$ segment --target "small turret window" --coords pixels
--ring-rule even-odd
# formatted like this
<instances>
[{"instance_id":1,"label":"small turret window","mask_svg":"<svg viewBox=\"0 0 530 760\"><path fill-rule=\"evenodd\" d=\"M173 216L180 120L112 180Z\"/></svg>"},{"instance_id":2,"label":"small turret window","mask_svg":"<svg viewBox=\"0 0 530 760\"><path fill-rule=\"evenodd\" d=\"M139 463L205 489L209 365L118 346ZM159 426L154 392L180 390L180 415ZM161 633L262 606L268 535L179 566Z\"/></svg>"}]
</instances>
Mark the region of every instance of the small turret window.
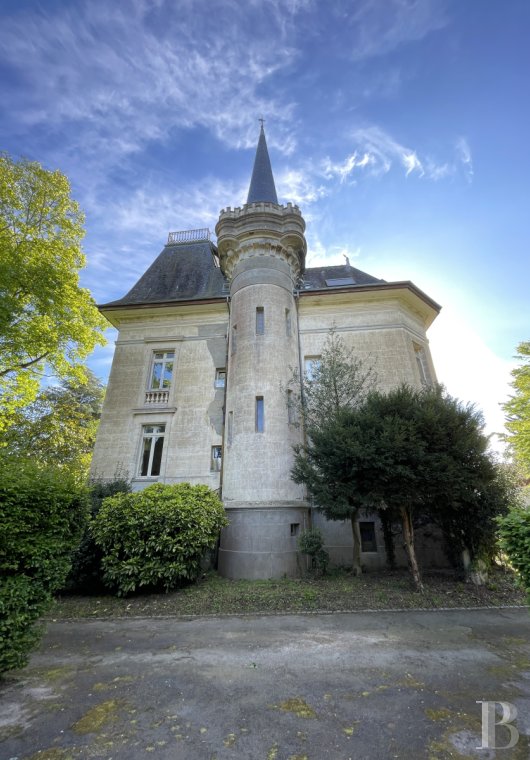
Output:
<instances>
[{"instance_id":1,"label":"small turret window","mask_svg":"<svg viewBox=\"0 0 530 760\"><path fill-rule=\"evenodd\" d=\"M265 330L264 307L256 307L256 335L264 335Z\"/></svg>"},{"instance_id":2,"label":"small turret window","mask_svg":"<svg viewBox=\"0 0 530 760\"><path fill-rule=\"evenodd\" d=\"M231 341L231 353L235 355L237 348L237 325L232 326Z\"/></svg>"},{"instance_id":3,"label":"small turret window","mask_svg":"<svg viewBox=\"0 0 530 760\"><path fill-rule=\"evenodd\" d=\"M285 309L285 325L286 333L287 337L290 337L292 333L291 314L291 313L289 309Z\"/></svg>"},{"instance_id":4,"label":"small turret window","mask_svg":"<svg viewBox=\"0 0 530 760\"><path fill-rule=\"evenodd\" d=\"M264 398L261 396L256 397L255 410L255 428L256 432L260 433L264 433Z\"/></svg>"}]
</instances>

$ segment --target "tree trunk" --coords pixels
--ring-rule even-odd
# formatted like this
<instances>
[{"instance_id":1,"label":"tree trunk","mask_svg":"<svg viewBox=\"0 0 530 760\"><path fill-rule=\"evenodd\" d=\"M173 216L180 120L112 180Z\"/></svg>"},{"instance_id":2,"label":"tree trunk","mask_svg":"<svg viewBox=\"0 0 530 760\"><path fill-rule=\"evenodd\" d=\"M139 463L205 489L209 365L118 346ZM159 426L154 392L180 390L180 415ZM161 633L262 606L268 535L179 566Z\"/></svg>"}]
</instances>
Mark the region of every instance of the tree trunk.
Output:
<instances>
[{"instance_id":1,"label":"tree trunk","mask_svg":"<svg viewBox=\"0 0 530 760\"><path fill-rule=\"evenodd\" d=\"M379 511L379 516L381 521L383 532L386 557L388 566L393 571L396 567L395 554L394 539L392 529L392 520L389 512L386 508Z\"/></svg>"},{"instance_id":2,"label":"tree trunk","mask_svg":"<svg viewBox=\"0 0 530 760\"><path fill-rule=\"evenodd\" d=\"M424 589L421 578L414 547L414 539L412 521L409 511L406 507L402 507L401 512L403 536L411 573L413 577L414 583L417 591L423 593Z\"/></svg>"},{"instance_id":3,"label":"tree trunk","mask_svg":"<svg viewBox=\"0 0 530 760\"><path fill-rule=\"evenodd\" d=\"M358 509L351 513L351 521L353 545L353 571L356 576L362 575L361 558L361 540L359 526L357 520Z\"/></svg>"}]
</instances>

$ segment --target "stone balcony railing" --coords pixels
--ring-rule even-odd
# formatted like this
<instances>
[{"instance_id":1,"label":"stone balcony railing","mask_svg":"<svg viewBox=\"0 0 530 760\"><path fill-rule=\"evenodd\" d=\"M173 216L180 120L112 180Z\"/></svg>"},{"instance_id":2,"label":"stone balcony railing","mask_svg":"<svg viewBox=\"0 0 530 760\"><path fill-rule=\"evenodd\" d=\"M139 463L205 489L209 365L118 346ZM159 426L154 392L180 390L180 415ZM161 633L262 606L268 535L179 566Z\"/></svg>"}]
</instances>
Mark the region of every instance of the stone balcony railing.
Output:
<instances>
[{"instance_id":1,"label":"stone balcony railing","mask_svg":"<svg viewBox=\"0 0 530 760\"><path fill-rule=\"evenodd\" d=\"M167 404L169 400L169 390L152 390L146 391L145 398L145 405L158 405Z\"/></svg>"}]
</instances>

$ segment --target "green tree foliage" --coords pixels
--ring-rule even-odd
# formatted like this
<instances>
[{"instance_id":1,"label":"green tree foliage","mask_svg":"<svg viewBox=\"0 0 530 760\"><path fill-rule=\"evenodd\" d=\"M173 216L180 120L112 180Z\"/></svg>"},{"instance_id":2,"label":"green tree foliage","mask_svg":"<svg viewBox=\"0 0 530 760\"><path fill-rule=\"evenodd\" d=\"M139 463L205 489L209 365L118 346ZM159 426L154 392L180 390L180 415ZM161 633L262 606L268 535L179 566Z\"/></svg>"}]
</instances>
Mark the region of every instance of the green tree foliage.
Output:
<instances>
[{"instance_id":1,"label":"green tree foliage","mask_svg":"<svg viewBox=\"0 0 530 760\"><path fill-rule=\"evenodd\" d=\"M324 345L320 359L314 366L310 375L305 374L302 378L295 372L289 386L295 395L293 402L297 405L300 415L305 426L307 435L311 435L313 431L330 420L339 410L359 407L376 383L376 374L372 366L363 362L332 329L329 334Z\"/></svg>"},{"instance_id":2,"label":"green tree foliage","mask_svg":"<svg viewBox=\"0 0 530 760\"><path fill-rule=\"evenodd\" d=\"M472 559L483 555L492 546L495 529L494 516L508 509L511 493L487 451L487 439L483 432L482 416L471 406L462 404L439 388L417 390L403 386L388 393L371 392L360 408L343 410L313 435L305 448L298 451L293 472L296 482L305 482L324 513L333 519L344 518L350 509L386 510L388 515L401 521L404 542L416 588L422 590L422 583L414 547L414 518L427 515L440 526L455 555L467 548Z\"/></svg>"},{"instance_id":3,"label":"green tree foliage","mask_svg":"<svg viewBox=\"0 0 530 760\"><path fill-rule=\"evenodd\" d=\"M524 361L523 365L512 371L514 394L503 407L507 417L506 426L509 432L507 439L514 451L517 459L525 474L526 478L530 480L530 341L521 343L518 347L518 358Z\"/></svg>"},{"instance_id":4,"label":"green tree foliage","mask_svg":"<svg viewBox=\"0 0 530 760\"><path fill-rule=\"evenodd\" d=\"M11 426L0 433L0 445L4 444L11 453L28 457L38 462L69 469L83 479L87 476L98 426L105 389L91 371L87 370L86 377L80 380L73 378L64 379L59 386L51 386L41 390L33 402L13 414Z\"/></svg>"},{"instance_id":5,"label":"green tree foliage","mask_svg":"<svg viewBox=\"0 0 530 760\"><path fill-rule=\"evenodd\" d=\"M295 463L292 476L295 482L304 483L315 498L317 508L324 512L328 519L339 520L350 519L352 531L352 563L355 574L361 574L361 542L358 523L359 504L356 499L351 497L351 488L341 489L338 483L328 484L322 488L311 476L310 468L304 467L304 452L314 450L313 443L322 431L327 431L344 410L357 409L376 384L376 374L372 367L364 364L354 352L346 347L344 341L331 330L324 346L320 360L313 368L310 376L304 375L301 379L296 372L288 388L295 394L295 398L287 402L297 405L308 446L295 447ZM335 498L329 502L329 488L334 490Z\"/></svg>"},{"instance_id":6,"label":"green tree foliage","mask_svg":"<svg viewBox=\"0 0 530 760\"><path fill-rule=\"evenodd\" d=\"M83 374L82 362L98 343L104 344L103 331L107 325L99 314L88 291L79 286L78 271L86 263L81 248L84 219L77 203L71 199L69 181L58 171L47 171L38 163L25 160L16 161L3 153L0 157L0 427L8 426L12 412L35 399L45 367L58 377L81 378Z\"/></svg>"},{"instance_id":7,"label":"green tree foliage","mask_svg":"<svg viewBox=\"0 0 530 760\"><path fill-rule=\"evenodd\" d=\"M162 587L167 591L183 581L195 580L200 571L202 557L207 549L215 547L221 528L228 525L222 503L216 494L206 486L184 483L169 485L155 483L142 491L134 493L120 493L104 500L100 510L91 523L92 534L103 555L102 563L105 583L120 595L132 593L143 587Z\"/></svg>"},{"instance_id":8,"label":"green tree foliage","mask_svg":"<svg viewBox=\"0 0 530 760\"><path fill-rule=\"evenodd\" d=\"M312 566L321 574L325 574L329 563L329 554L324 548L324 544L321 531L316 528L311 528L302 532L298 540L298 546L301 552L309 556L312 562Z\"/></svg>"},{"instance_id":9,"label":"green tree foliage","mask_svg":"<svg viewBox=\"0 0 530 760\"><path fill-rule=\"evenodd\" d=\"M71 555L78 542L86 520L87 500L85 489L69 475L52 468L42 468L28 461L2 456L0 460L0 673L26 664L31 649L39 639L39 631L34 624L51 603L53 593L62 587L71 565Z\"/></svg>"},{"instance_id":10,"label":"green tree foliage","mask_svg":"<svg viewBox=\"0 0 530 760\"><path fill-rule=\"evenodd\" d=\"M101 564L103 556L101 549L95 543L88 524L72 557L72 567L66 582L64 590L68 592L75 592L89 594L101 593L104 589L103 574ZM94 479L89 485L90 507L90 518L95 518L98 513L105 498L121 493L130 493L131 487L125 475L117 473L113 481Z\"/></svg>"},{"instance_id":11,"label":"green tree foliage","mask_svg":"<svg viewBox=\"0 0 530 760\"><path fill-rule=\"evenodd\" d=\"M511 565L517 572L530 600L530 510L522 507L517 507L498 519L499 531L499 546L506 554Z\"/></svg>"}]
</instances>

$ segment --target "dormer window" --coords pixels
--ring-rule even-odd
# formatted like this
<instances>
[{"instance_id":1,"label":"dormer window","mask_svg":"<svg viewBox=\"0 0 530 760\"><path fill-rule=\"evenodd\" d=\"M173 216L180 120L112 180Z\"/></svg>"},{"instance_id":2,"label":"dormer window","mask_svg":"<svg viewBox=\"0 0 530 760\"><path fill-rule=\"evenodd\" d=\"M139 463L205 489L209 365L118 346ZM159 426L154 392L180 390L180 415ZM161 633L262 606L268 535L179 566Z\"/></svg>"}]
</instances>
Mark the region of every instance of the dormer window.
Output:
<instances>
[{"instance_id":1,"label":"dormer window","mask_svg":"<svg viewBox=\"0 0 530 760\"><path fill-rule=\"evenodd\" d=\"M354 285L355 283L354 279L350 276L351 277L335 278L330 278L325 280L327 287L337 287L350 285Z\"/></svg>"}]
</instances>

